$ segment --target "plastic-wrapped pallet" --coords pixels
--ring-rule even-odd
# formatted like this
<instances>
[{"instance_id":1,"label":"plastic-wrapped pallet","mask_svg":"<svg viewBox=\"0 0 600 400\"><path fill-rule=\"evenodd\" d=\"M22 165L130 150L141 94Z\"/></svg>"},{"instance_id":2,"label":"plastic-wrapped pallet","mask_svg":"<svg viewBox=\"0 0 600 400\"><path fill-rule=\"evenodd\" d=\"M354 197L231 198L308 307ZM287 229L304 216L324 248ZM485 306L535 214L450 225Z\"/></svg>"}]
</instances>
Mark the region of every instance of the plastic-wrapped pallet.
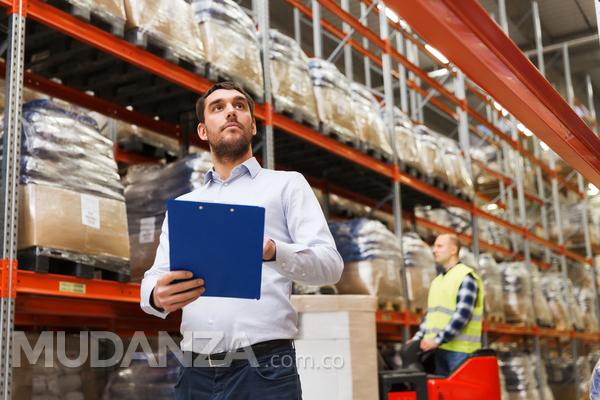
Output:
<instances>
[{"instance_id":1,"label":"plastic-wrapped pallet","mask_svg":"<svg viewBox=\"0 0 600 400\"><path fill-rule=\"evenodd\" d=\"M510 249L509 237L509 233L507 229L491 221L489 221L483 218L477 218L478 226L479 239L490 244L498 246L506 249ZM504 211L497 211L492 214L498 217L504 219Z\"/></svg>"},{"instance_id":2,"label":"plastic-wrapped pallet","mask_svg":"<svg viewBox=\"0 0 600 400\"><path fill-rule=\"evenodd\" d=\"M206 173L212 166L212 160L209 152L192 154L180 160L166 165L137 165L130 167L122 181L125 186L125 195L129 225L129 237L131 249L131 275L133 281L141 280L145 272L152 266L157 248L166 210L166 200L177 197L203 186Z\"/></svg>"},{"instance_id":3,"label":"plastic-wrapped pallet","mask_svg":"<svg viewBox=\"0 0 600 400\"><path fill-rule=\"evenodd\" d=\"M480 275L479 275L483 282L485 294L484 301L484 309L486 317L492 321L504 323L506 320L505 312L503 304L503 284L502 277L497 264L492 255L487 253L485 254L481 254L479 259Z\"/></svg>"},{"instance_id":4,"label":"plastic-wrapped pallet","mask_svg":"<svg viewBox=\"0 0 600 400\"><path fill-rule=\"evenodd\" d=\"M424 242L420 238L416 233L408 233L403 236L403 249L405 262L408 304L412 313L424 313L427 309L427 300L431 283L438 273L436 269L434 257L430 247Z\"/></svg>"},{"instance_id":5,"label":"plastic-wrapped pallet","mask_svg":"<svg viewBox=\"0 0 600 400\"><path fill-rule=\"evenodd\" d=\"M389 136L383 119L380 112L380 105L376 99L363 85L353 82L351 84L352 96L356 112L357 125L359 129L359 138L364 142L364 146L369 150L373 149L380 152L390 160L392 157L392 149Z\"/></svg>"},{"instance_id":6,"label":"plastic-wrapped pallet","mask_svg":"<svg viewBox=\"0 0 600 400\"><path fill-rule=\"evenodd\" d=\"M123 0L67 0L69 3L78 8L77 14L85 19L89 20L89 14L84 14L88 12L96 16L113 27L113 31L112 33L120 37L123 37L123 26L126 20L126 13Z\"/></svg>"},{"instance_id":7,"label":"plastic-wrapped pallet","mask_svg":"<svg viewBox=\"0 0 600 400\"><path fill-rule=\"evenodd\" d=\"M506 381L506 388L509 394L509 400L539 400L540 398L537 385L537 381L535 377L535 369L531 367L531 362L528 354L516 352L512 353L499 353L498 356L500 366Z\"/></svg>"},{"instance_id":8,"label":"plastic-wrapped pallet","mask_svg":"<svg viewBox=\"0 0 600 400\"><path fill-rule=\"evenodd\" d=\"M398 240L395 235L391 232L380 222L366 219L360 219L352 221L339 223L330 223L329 226L336 243L337 248L345 263L342 276L336 286L340 294L364 294L377 296L379 304L387 308L392 307L403 310L404 302L401 280L401 269L403 265L403 261Z\"/></svg>"},{"instance_id":9,"label":"plastic-wrapped pallet","mask_svg":"<svg viewBox=\"0 0 600 400\"><path fill-rule=\"evenodd\" d=\"M536 381L538 391L544 392L543 393L544 400L554 400L554 395L549 385L548 378L545 365L542 361L541 366L541 377L542 381L540 382L539 380L536 356L533 354L529 354L530 365L534 366L534 370L533 374Z\"/></svg>"},{"instance_id":10,"label":"plastic-wrapped pallet","mask_svg":"<svg viewBox=\"0 0 600 400\"><path fill-rule=\"evenodd\" d=\"M340 73L333 63L317 58L310 58L309 63L310 73L312 80L314 92L317 102L318 112L320 120L326 125L326 129L334 132L349 141L355 141L359 140L359 129L357 125L355 108L350 87L350 80Z\"/></svg>"},{"instance_id":11,"label":"plastic-wrapped pallet","mask_svg":"<svg viewBox=\"0 0 600 400\"><path fill-rule=\"evenodd\" d=\"M59 251L64 259L95 266L129 276L129 247L127 237L126 213L122 187L114 154L114 144L100 134L95 121L83 115L78 108L45 100L36 100L23 105L23 131L21 147L20 196L18 242L18 250L36 247L47 252Z\"/></svg>"},{"instance_id":12,"label":"plastic-wrapped pallet","mask_svg":"<svg viewBox=\"0 0 600 400\"><path fill-rule=\"evenodd\" d=\"M568 237L567 243L578 244L584 243L585 236L584 238L582 207L586 207L586 204L582 202L579 203L561 206L561 216L563 233L564 237ZM549 224L549 236L550 240L556 241L558 237L558 230L556 223L555 213L550 213ZM588 217L588 221L592 221L592 218L588 209L587 211ZM587 228L592 231L590 224Z\"/></svg>"},{"instance_id":13,"label":"plastic-wrapped pallet","mask_svg":"<svg viewBox=\"0 0 600 400\"><path fill-rule=\"evenodd\" d=\"M579 285L581 286L575 286L574 291L574 295L582 315L584 328L586 332L595 333L600 330L600 326L597 315L596 305L592 289L588 286Z\"/></svg>"},{"instance_id":14,"label":"plastic-wrapped pallet","mask_svg":"<svg viewBox=\"0 0 600 400\"><path fill-rule=\"evenodd\" d=\"M531 265L531 276L533 287L533 291L534 303L538 326L549 327L554 327L554 323L551 309L547 300L542 290L541 286L540 277L540 273L536 265Z\"/></svg>"},{"instance_id":15,"label":"plastic-wrapped pallet","mask_svg":"<svg viewBox=\"0 0 600 400\"><path fill-rule=\"evenodd\" d=\"M470 250L465 247L461 247L459 254L459 258L460 262L473 269L476 274L481 278L481 272L478 261L474 255Z\"/></svg>"},{"instance_id":16,"label":"plastic-wrapped pallet","mask_svg":"<svg viewBox=\"0 0 600 400\"><path fill-rule=\"evenodd\" d=\"M499 363L499 372L500 380L501 396L501 400L510 400L510 396L506 388L506 379Z\"/></svg>"},{"instance_id":17,"label":"plastic-wrapped pallet","mask_svg":"<svg viewBox=\"0 0 600 400\"><path fill-rule=\"evenodd\" d=\"M148 41L170 52L177 57L187 61L200 68L205 68L205 57L202 42L192 17L191 6L184 0L124 0L127 18L126 27L126 39L140 47L146 48Z\"/></svg>"},{"instance_id":18,"label":"plastic-wrapped pallet","mask_svg":"<svg viewBox=\"0 0 600 400\"><path fill-rule=\"evenodd\" d=\"M241 84L245 90L250 92L259 98L264 98L263 73L259 41L253 22L234 0L193 0L192 5L193 19L199 30L207 64L207 70L212 71L219 76L210 78L215 80L219 77Z\"/></svg>"},{"instance_id":19,"label":"plastic-wrapped pallet","mask_svg":"<svg viewBox=\"0 0 600 400\"><path fill-rule=\"evenodd\" d=\"M457 142L448 138L441 137L439 138L442 151L442 157L448 171L448 175L450 179L450 183L461 191L466 196L470 198L474 198L474 188L470 173L467 168L467 166Z\"/></svg>"},{"instance_id":20,"label":"plastic-wrapped pallet","mask_svg":"<svg viewBox=\"0 0 600 400\"><path fill-rule=\"evenodd\" d=\"M448 184L451 184L450 176L443 158L443 152L439 142L440 135L434 132L428 128L422 125L418 125L414 127L414 131L416 138L419 157L419 169L425 174L429 176L435 177Z\"/></svg>"},{"instance_id":21,"label":"plastic-wrapped pallet","mask_svg":"<svg viewBox=\"0 0 600 400\"><path fill-rule=\"evenodd\" d=\"M398 108L394 106L394 121L396 140L395 145L399 160L403 163L407 165L421 170L420 165L420 158L417 143L417 137L413 131L414 127L409 117ZM384 109L382 109L382 117L385 122L387 117Z\"/></svg>"},{"instance_id":22,"label":"plastic-wrapped pallet","mask_svg":"<svg viewBox=\"0 0 600 400\"><path fill-rule=\"evenodd\" d=\"M271 81L276 111L292 114L295 118L308 123L314 127L318 127L319 120L317 106L308 65L308 58L295 40L275 30L270 30Z\"/></svg>"},{"instance_id":23,"label":"plastic-wrapped pallet","mask_svg":"<svg viewBox=\"0 0 600 400\"><path fill-rule=\"evenodd\" d=\"M569 291L571 298L570 302L571 306L569 311L564 281L562 274L557 272L552 272L542 275L541 281L541 286L550 306L554 319L556 330L569 330L572 328L581 331L585 330L582 313L574 296L574 292L572 282L568 279Z\"/></svg>"},{"instance_id":24,"label":"plastic-wrapped pallet","mask_svg":"<svg viewBox=\"0 0 600 400\"><path fill-rule=\"evenodd\" d=\"M529 274L523 262L513 262L509 263L500 263L498 266L502 274L504 301L504 307L507 323L521 323L527 325L531 325L535 324L535 319L533 313L534 308L532 301L530 279Z\"/></svg>"},{"instance_id":25,"label":"plastic-wrapped pallet","mask_svg":"<svg viewBox=\"0 0 600 400\"><path fill-rule=\"evenodd\" d=\"M592 373L590 370L587 358L586 356L578 356L576 364L579 383L579 390L582 396L585 396L590 393L591 385ZM585 399L586 397L582 397Z\"/></svg>"}]
</instances>

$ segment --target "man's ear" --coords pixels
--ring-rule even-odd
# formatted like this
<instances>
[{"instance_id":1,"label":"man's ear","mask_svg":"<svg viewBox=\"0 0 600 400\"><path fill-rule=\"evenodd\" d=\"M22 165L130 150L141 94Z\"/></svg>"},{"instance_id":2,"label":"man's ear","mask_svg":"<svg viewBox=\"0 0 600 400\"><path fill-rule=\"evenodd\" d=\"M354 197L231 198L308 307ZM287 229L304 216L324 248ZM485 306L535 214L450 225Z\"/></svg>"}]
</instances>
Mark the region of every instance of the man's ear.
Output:
<instances>
[{"instance_id":1,"label":"man's ear","mask_svg":"<svg viewBox=\"0 0 600 400\"><path fill-rule=\"evenodd\" d=\"M252 126L252 135L256 135L257 133L257 128L255 119L253 117Z\"/></svg>"},{"instance_id":2,"label":"man's ear","mask_svg":"<svg viewBox=\"0 0 600 400\"><path fill-rule=\"evenodd\" d=\"M201 140L207 141L208 140L206 130L205 124L199 123L197 129L198 134Z\"/></svg>"}]
</instances>

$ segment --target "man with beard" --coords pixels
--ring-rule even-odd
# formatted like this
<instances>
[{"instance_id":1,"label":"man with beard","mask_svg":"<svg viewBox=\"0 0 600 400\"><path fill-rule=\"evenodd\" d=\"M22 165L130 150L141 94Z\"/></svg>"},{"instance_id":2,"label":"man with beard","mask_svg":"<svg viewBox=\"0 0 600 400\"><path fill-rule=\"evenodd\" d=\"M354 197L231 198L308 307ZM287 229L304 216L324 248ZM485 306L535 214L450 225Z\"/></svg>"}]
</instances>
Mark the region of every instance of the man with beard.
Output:
<instances>
[{"instance_id":1,"label":"man with beard","mask_svg":"<svg viewBox=\"0 0 600 400\"><path fill-rule=\"evenodd\" d=\"M177 399L217 399L221 400L242 399L301 399L301 391L292 339L296 336L297 313L290 303L292 279L312 285L337 284L342 272L343 264L318 202L306 180L300 173L262 169L252 154L251 141L256 132L256 123L253 115L254 103L242 88L232 83L220 83L211 87L197 102L198 132L201 139L208 141L215 166L207 173L203 187L179 198L187 201L218 202L258 206L266 208L261 291L260 300L228 298L202 297L204 282L200 279L174 283L173 281L192 277L189 271L169 271L169 241L167 217L164 222L154 265L145 275L141 289L141 307L148 313L165 318L168 312L183 308L181 327L183 338L181 345L185 355L191 355L192 363L182 363L175 388ZM236 243L227 243L231 250L236 252ZM211 229L208 225L197 229Z\"/></svg>"}]
</instances>

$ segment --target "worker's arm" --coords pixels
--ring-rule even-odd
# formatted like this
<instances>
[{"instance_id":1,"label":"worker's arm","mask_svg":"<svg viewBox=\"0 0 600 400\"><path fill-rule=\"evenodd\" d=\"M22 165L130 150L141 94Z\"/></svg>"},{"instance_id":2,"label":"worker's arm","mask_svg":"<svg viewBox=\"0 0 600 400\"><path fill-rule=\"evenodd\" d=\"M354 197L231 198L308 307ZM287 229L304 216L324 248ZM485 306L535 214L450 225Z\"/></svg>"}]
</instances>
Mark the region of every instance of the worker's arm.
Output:
<instances>
[{"instance_id":1,"label":"worker's arm","mask_svg":"<svg viewBox=\"0 0 600 400\"><path fill-rule=\"evenodd\" d=\"M318 201L308 183L300 173L287 187L283 195L283 203L287 226L292 243L288 243L278 240L273 240L274 245L275 260L265 263L285 277L310 285L324 285L338 283L343 270L343 261L337 250L332 236ZM272 253L264 253L266 259Z\"/></svg>"},{"instance_id":2,"label":"worker's arm","mask_svg":"<svg viewBox=\"0 0 600 400\"><path fill-rule=\"evenodd\" d=\"M426 328L426 320L427 314L426 312L419 327L419 329L410 341L415 341L422 340L424 336Z\"/></svg>"},{"instance_id":3,"label":"worker's arm","mask_svg":"<svg viewBox=\"0 0 600 400\"><path fill-rule=\"evenodd\" d=\"M437 346L448 342L454 338L460 331L462 331L472 318L474 308L476 303L478 291L478 284L475 278L469 274L464 278L457 295L457 306L456 310L452 315L450 322L446 326L444 330L437 335L434 339Z\"/></svg>"}]
</instances>

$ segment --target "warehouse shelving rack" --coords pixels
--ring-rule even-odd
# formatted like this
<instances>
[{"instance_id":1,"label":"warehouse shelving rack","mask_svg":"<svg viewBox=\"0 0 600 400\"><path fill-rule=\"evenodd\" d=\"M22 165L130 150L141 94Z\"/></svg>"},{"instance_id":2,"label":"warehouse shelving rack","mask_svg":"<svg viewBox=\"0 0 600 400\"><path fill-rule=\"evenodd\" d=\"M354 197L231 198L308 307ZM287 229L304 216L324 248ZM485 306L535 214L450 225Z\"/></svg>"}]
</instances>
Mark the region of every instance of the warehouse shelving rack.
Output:
<instances>
[{"instance_id":1,"label":"warehouse shelving rack","mask_svg":"<svg viewBox=\"0 0 600 400\"><path fill-rule=\"evenodd\" d=\"M360 5L365 16L369 6L380 15L380 35L376 34L347 11L348 3L339 5L331 0L312 1L312 9L294 0L286 0L295 7L296 35L299 36L300 12L312 18L316 49L320 48L321 27L343 41L351 27L363 37L362 44L350 37L343 52L351 48L362 54L369 71L372 63L380 67L384 80L384 97L388 116L394 103L393 79L399 80L401 110L406 111L420 109L413 117L422 121L422 110L417 101L420 96L457 121L463 150L469 162L469 130L489 141L511 147L536 166L539 184L545 175L551 177L553 192L563 187L585 196L582 187L577 188L521 146L519 139L523 135L514 128L510 135L497 129L492 118L488 119L468 105L464 91L465 86L491 108L494 101L476 86L477 81L502 104L515 105L510 111L561 154L584 172L598 186L600 182L600 161L593 146L600 142L556 94L531 66L523 63L523 56L520 52L513 57L498 57L499 49L514 55L516 47L502 36L475 2L439 1L429 8L429 2L417 0L388 4L426 40L452 59L454 64L476 81L468 82L460 71L451 71L459 85L456 96L418 67L417 49L431 54L416 37L396 23L393 35L389 34L385 5L378 10L367 0ZM194 93L203 93L212 83L188 70L170 63L38 0L20 1L0 0L9 13L8 53L4 67L7 79L6 124L2 181L3 231L2 308L3 372L0 389L5 399L10 397L11 335L14 325L46 325L61 326L84 325L125 332L138 328L176 330L177 315L161 324L144 316L138 309L139 285L90 280L52 275L42 275L16 270L16 249L18 164L20 135L20 98L23 85L115 118L179 138L181 142L201 143L176 123L158 121L152 116L130 110L112 101L93 96L24 70L25 20L36 21L104 53ZM430 203L452 205L469 211L476 218L485 218L524 238L541 244L564 259L591 263L591 253L582 256L542 237L530 233L527 227L517 225L514 218L507 222L466 201L425 183L400 170L395 155L393 165L388 165L274 112L268 94L264 104L258 104L255 111L264 128L263 159L265 166L274 167L274 153L283 146L273 134L274 129L290 138L287 144L308 143L323 154L334 155L336 161L345 160L346 165L358 166L391 187L394 196L391 208L395 217L396 234L401 238L401 214L420 224L443 233L449 229L409 215L411 195ZM524 328L486 323L486 331L518 335L594 340L600 336L530 327ZM379 329L383 337L388 325L402 326L403 340L420 317L406 313L378 313ZM373 189L366 198L357 194L361 189L345 180L341 188L327 181L328 188L375 205L389 189ZM527 243L522 255L479 241L473 228L473 235L462 234L478 254L479 247L529 261ZM515 179L519 205L528 199L546 207L544 197L523 190L521 179ZM255 5L261 34L265 35L269 20L267 2L256 1ZM320 16L322 6L344 21L342 32ZM131 163L145 161L140 156L122 151L117 147L117 159ZM510 186L514 181L505 172L487 171L501 178L501 186ZM491 131L493 135L487 135L467 122L467 115ZM501 79L516 75L517 89L509 89ZM520 96L530 101L522 110L514 100ZM431 32L422 23L431 19L439 22ZM473 54L469 47L484 45L483 55ZM367 48L372 44L383 54L379 56ZM555 116L548 121L542 120L550 110ZM510 189L502 196L510 200L513 194ZM352 75L351 64L346 66L346 73ZM431 96L439 92L444 101ZM397 48L390 43L394 34ZM393 128L393 120L387 120L388 127ZM570 131L571 135L564 135L564 126ZM74 293L81 290L85 284L85 294ZM397 70L392 67L392 61L399 64ZM263 61L270 62L265 51ZM476 65L478 73L470 73ZM266 75L266 90L270 83Z\"/></svg>"}]
</instances>

